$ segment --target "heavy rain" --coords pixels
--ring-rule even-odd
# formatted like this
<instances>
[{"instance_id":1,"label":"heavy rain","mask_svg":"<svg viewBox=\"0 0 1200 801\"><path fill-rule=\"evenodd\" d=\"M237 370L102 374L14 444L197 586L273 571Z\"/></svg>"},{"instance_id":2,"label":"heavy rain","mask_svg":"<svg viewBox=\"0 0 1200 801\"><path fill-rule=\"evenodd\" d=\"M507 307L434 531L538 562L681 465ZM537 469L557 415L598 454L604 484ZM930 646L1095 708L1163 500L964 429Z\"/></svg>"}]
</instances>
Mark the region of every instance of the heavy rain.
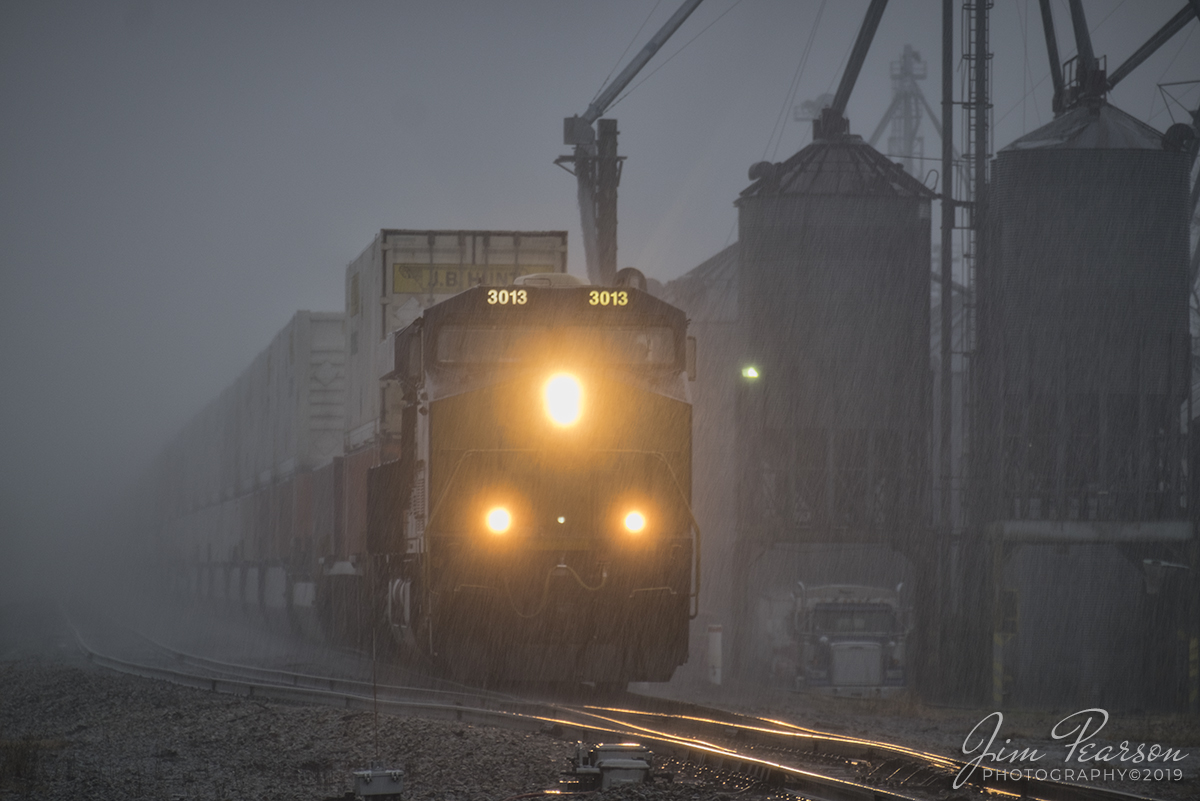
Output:
<instances>
[{"instance_id":1,"label":"heavy rain","mask_svg":"<svg viewBox=\"0 0 1200 801\"><path fill-rule=\"evenodd\" d=\"M714 703L969 760L972 727L994 712L1021 768L1036 748L1070 768L1063 743L1097 730L1099 712L1060 738L1077 710L1102 711L1107 741L1200 751L1200 570L1196 372L1200 235L1200 8L1194 0L1009 0L1005 3L737 0L190 4L11 2L0 9L0 186L0 376L0 681L22 689L0 705L0 798L86 795L70 774L95 772L94 797L340 797L347 759L376 763L400 741L417 788L435 798L453 774L421 750L426 730L379 720L379 687L415 683L430 690L605 702L626 689L667 702ZM153 697L185 718L138 747L161 768L108 773L54 711L77 679L140 660L152 643L181 653L366 683L375 706L337 757L333 721L281 758L308 786L239 766L239 787L182 779L179 733L218 725L173 696ZM1159 760L1167 778L1149 787L1083 775L1094 786L1182 799L1197 789L1200 754ZM562 754L577 782L604 753ZM503 778L511 794L550 785L534 773ZM492 797L487 780L468 778L460 797ZM675 754L685 781L718 783ZM470 747L519 750L504 734Z\"/></svg>"}]
</instances>

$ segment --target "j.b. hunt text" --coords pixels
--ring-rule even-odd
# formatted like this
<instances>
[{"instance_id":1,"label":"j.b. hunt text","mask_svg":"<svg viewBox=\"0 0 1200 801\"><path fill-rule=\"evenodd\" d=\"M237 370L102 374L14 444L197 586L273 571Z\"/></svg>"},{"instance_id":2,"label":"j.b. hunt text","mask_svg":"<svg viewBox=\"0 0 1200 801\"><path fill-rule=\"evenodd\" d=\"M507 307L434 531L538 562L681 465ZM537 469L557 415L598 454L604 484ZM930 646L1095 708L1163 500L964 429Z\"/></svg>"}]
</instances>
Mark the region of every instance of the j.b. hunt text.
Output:
<instances>
[{"instance_id":1,"label":"j.b. hunt text","mask_svg":"<svg viewBox=\"0 0 1200 801\"><path fill-rule=\"evenodd\" d=\"M1157 767L1162 776L1148 779L1145 774L1153 774L1156 768L1089 769L1082 767L1085 763L1129 763L1133 764L1178 762L1189 756L1176 749L1154 744L1122 742L1118 745L1100 745L1092 741L1108 723L1109 715L1105 709L1089 708L1066 716L1051 729L1050 736L1054 741L1063 741L1066 748L1062 761L1067 767L1056 769L983 767L983 762L1016 764L1040 762L1047 754L1032 748L1011 747L1011 738L1003 740L1003 745L997 745L1004 719L1001 712L990 713L977 723L964 740L962 753L971 758L960 770L953 785L957 789L971 779L977 768L983 768L983 778L1048 778L1054 780L1179 780L1183 773ZM1082 766L1078 768L1068 767L1072 762Z\"/></svg>"}]
</instances>

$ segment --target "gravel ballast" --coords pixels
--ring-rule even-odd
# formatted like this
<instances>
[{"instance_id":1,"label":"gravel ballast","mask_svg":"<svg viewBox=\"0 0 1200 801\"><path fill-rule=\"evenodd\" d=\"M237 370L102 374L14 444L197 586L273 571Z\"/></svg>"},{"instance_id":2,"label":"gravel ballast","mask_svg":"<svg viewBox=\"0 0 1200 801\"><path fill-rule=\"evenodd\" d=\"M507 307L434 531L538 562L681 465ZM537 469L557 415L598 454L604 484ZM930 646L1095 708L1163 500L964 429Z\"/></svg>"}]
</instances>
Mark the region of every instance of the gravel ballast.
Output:
<instances>
[{"instance_id":1,"label":"gravel ballast","mask_svg":"<svg viewBox=\"0 0 1200 801\"><path fill-rule=\"evenodd\" d=\"M375 763L404 770L404 801L481 801L555 789L575 745L549 735L412 717L376 717L371 713L228 696L104 671L89 662L74 645L51 605L0 606L0 799L90 800L94 801L292 799L315 801L344 797L353 786L352 772ZM743 797L764 798L771 794L746 785L680 775L675 783L612 790L591 797L606 799L665 799L669 801L713 801L741 789Z\"/></svg>"},{"instance_id":2,"label":"gravel ballast","mask_svg":"<svg viewBox=\"0 0 1200 801\"><path fill-rule=\"evenodd\" d=\"M351 771L369 766L376 757L374 716L370 713L254 701L108 673L62 662L31 658L0 664L0 686L5 688L0 706L7 765L13 755L26 760L21 776L9 769L2 795L50 799L322 799L343 795L350 787ZM468 799L497 798L554 787L572 746L549 736L415 718L378 717L379 764L404 769L407 799Z\"/></svg>"},{"instance_id":3,"label":"gravel ballast","mask_svg":"<svg viewBox=\"0 0 1200 801\"><path fill-rule=\"evenodd\" d=\"M575 744L542 734L414 717L393 717L365 712L222 695L108 672L86 660L53 604L0 604L0 799L89 799L93 801L223 799L342 799L352 787L352 771L377 764L405 771L404 800L483 801L556 789ZM714 686L686 680L655 688L667 695L763 715L835 733L900 743L962 759L963 739L981 717L981 711L929 708L910 700L859 702L814 698L764 686ZM1105 734L1118 741L1166 743L1188 754L1179 763L1183 780L1133 783L1105 778L1095 784L1149 798L1192 799L1200 782L1200 736L1194 718L1119 715ZM664 799L670 801L781 797L750 781L660 759L658 768L676 773L676 781L593 794L596 799ZM1045 737L1061 713L1007 713L1003 737L1053 755L1062 748Z\"/></svg>"}]
</instances>

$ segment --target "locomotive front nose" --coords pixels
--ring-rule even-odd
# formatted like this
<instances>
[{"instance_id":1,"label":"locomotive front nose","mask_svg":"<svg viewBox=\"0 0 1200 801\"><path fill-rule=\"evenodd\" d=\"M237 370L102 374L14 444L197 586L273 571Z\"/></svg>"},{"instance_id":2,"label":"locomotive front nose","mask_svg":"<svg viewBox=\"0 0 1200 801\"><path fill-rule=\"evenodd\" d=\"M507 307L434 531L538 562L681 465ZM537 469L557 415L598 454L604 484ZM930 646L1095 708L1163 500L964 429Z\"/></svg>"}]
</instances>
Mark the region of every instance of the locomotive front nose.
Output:
<instances>
[{"instance_id":1,"label":"locomotive front nose","mask_svg":"<svg viewBox=\"0 0 1200 801\"><path fill-rule=\"evenodd\" d=\"M544 399L546 413L553 423L561 427L567 427L575 424L581 417L583 402L583 395L581 383L575 376L565 373L559 373L549 379L544 388Z\"/></svg>"}]
</instances>

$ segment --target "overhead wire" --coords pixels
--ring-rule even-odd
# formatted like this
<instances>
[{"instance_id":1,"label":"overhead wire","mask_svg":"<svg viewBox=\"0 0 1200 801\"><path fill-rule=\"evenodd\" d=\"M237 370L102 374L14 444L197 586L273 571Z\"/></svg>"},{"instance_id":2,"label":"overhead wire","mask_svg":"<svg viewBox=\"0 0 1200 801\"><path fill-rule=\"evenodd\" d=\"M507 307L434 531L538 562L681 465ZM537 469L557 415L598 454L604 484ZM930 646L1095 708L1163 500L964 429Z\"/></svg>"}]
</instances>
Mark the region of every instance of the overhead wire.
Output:
<instances>
[{"instance_id":1,"label":"overhead wire","mask_svg":"<svg viewBox=\"0 0 1200 801\"><path fill-rule=\"evenodd\" d=\"M762 158L766 160L768 151L771 152L771 159L774 160L782 141L787 122L787 110L793 103L818 29L828 0L822 0L810 31L809 37L803 50L783 103L763 152ZM778 130L778 139L775 144L775 149L771 151L771 142L776 139L776 130Z\"/></svg>"},{"instance_id":2,"label":"overhead wire","mask_svg":"<svg viewBox=\"0 0 1200 801\"><path fill-rule=\"evenodd\" d=\"M779 131L779 139L771 156L773 160L782 141L783 132L786 128L786 111L793 102L808 59L809 54L826 5L828 0L822 0L803 51L800 58L795 72L790 83L782 106L764 148L762 159L765 160L771 148L771 143L775 138L777 128ZM725 246L729 245L737 229L737 224L735 220L725 241Z\"/></svg>"},{"instance_id":3,"label":"overhead wire","mask_svg":"<svg viewBox=\"0 0 1200 801\"><path fill-rule=\"evenodd\" d=\"M1098 31L1113 14L1123 6L1127 0L1120 0L1106 16L1098 23L1093 27L1091 32L1094 33Z\"/></svg>"},{"instance_id":4,"label":"overhead wire","mask_svg":"<svg viewBox=\"0 0 1200 801\"><path fill-rule=\"evenodd\" d=\"M1171 122L1175 122L1175 112L1172 112L1168 98L1176 103L1178 107L1182 108L1184 114L1192 114L1192 110L1179 98L1167 91L1164 87L1178 84L1164 84L1163 79L1180 56L1189 39L1199 26L1195 26L1188 30L1188 34L1180 44L1180 49L1176 50L1175 56L1159 76L1156 84L1158 88L1158 94L1163 96L1163 108L1155 112L1151 103L1151 115L1146 118L1146 122L1152 122L1165 112L1171 116ZM1183 95L1187 96L1196 86L1200 86L1200 82L1188 81L1190 82L1179 82L1190 84L1189 88L1183 91Z\"/></svg>"},{"instance_id":5,"label":"overhead wire","mask_svg":"<svg viewBox=\"0 0 1200 801\"><path fill-rule=\"evenodd\" d=\"M1009 116L1018 106L1022 106L1029 97L1032 94L1051 76L1048 70L1031 89L1025 92L1021 99L1020 99L993 123L997 125ZM1128 0L1121 0L1109 12L1102 20L1091 28L1090 33L1095 34ZM1060 0L1060 4L1069 18L1070 12L1065 0Z\"/></svg>"},{"instance_id":6,"label":"overhead wire","mask_svg":"<svg viewBox=\"0 0 1200 801\"><path fill-rule=\"evenodd\" d=\"M1190 39L1192 35L1200 25L1189 27L1188 34L1184 38L1176 52L1156 82L1161 92L1161 86L1165 77ZM1158 96L1153 94L1152 99L1151 113L1147 119L1148 123L1165 112L1171 114L1172 121L1174 121L1174 117L1169 105L1164 98L1164 105L1163 109L1157 112L1153 112L1153 97ZM1175 100L1190 113L1190 109L1188 109L1177 99Z\"/></svg>"},{"instance_id":7,"label":"overhead wire","mask_svg":"<svg viewBox=\"0 0 1200 801\"><path fill-rule=\"evenodd\" d=\"M632 37L622 53L619 57L609 73L602 82L590 102L594 102L608 84L613 75L624 60L630 49L637 40L643 30L650 20L661 3L661 0L656 0L655 4Z\"/></svg>"},{"instance_id":8,"label":"overhead wire","mask_svg":"<svg viewBox=\"0 0 1200 801\"><path fill-rule=\"evenodd\" d=\"M1026 70L1028 77L1029 83L1032 87L1034 70L1032 64L1026 55ZM1028 28L1032 25L1028 7L1028 0L1027 0L1026 11L1026 51L1028 47ZM1039 128L1042 124L1039 105L1036 101L1036 97L1034 97L1033 107Z\"/></svg>"},{"instance_id":9,"label":"overhead wire","mask_svg":"<svg viewBox=\"0 0 1200 801\"><path fill-rule=\"evenodd\" d=\"M1019 27L1022 37L1023 66L1022 75L1022 92L1025 93L1022 98L1021 105L1022 114L1021 127L1023 132L1027 131L1026 112L1026 104L1025 99L1028 95L1027 88L1030 81L1029 70L1028 45L1028 34L1025 19L1021 12L1022 4L1015 2L1012 6L1018 18ZM1024 5L1026 17L1028 13L1027 0Z\"/></svg>"},{"instance_id":10,"label":"overhead wire","mask_svg":"<svg viewBox=\"0 0 1200 801\"><path fill-rule=\"evenodd\" d=\"M1150 123L1163 113L1169 114L1173 125L1176 121L1172 104L1178 106L1186 116L1190 116L1194 105L1188 97L1196 87L1200 86L1200 82L1196 82L1192 87L1184 91L1180 98L1166 91L1165 86L1170 84L1158 84L1159 92L1163 97L1164 107L1146 121Z\"/></svg>"},{"instance_id":11,"label":"overhead wire","mask_svg":"<svg viewBox=\"0 0 1200 801\"><path fill-rule=\"evenodd\" d=\"M1050 76L1048 71L1028 92L993 123L997 126L1018 107L1022 105L1030 94L1034 93Z\"/></svg>"},{"instance_id":12,"label":"overhead wire","mask_svg":"<svg viewBox=\"0 0 1200 801\"><path fill-rule=\"evenodd\" d=\"M847 62L854 43L852 38L850 43L845 50L837 68L834 72L825 91L826 94L832 92L834 85L842 74Z\"/></svg>"},{"instance_id":13,"label":"overhead wire","mask_svg":"<svg viewBox=\"0 0 1200 801\"><path fill-rule=\"evenodd\" d=\"M731 11L743 2L743 0L737 0L729 8L717 17L660 64L652 71L631 87L609 106L610 109L618 104L649 79L702 35Z\"/></svg>"},{"instance_id":14,"label":"overhead wire","mask_svg":"<svg viewBox=\"0 0 1200 801\"><path fill-rule=\"evenodd\" d=\"M668 57L661 62L654 70L644 76L609 105L609 109L613 108L631 94L638 88L701 36L743 2L743 0L737 0L735 2ZM593 102L600 93L607 84L609 79L616 68L614 67L600 89L593 98ZM634 37L635 40L654 12L654 8ZM632 45L632 41L618 61L620 63ZM730 235L730 239L736 227L736 221ZM661 1L655 3L655 10Z\"/></svg>"},{"instance_id":15,"label":"overhead wire","mask_svg":"<svg viewBox=\"0 0 1200 801\"><path fill-rule=\"evenodd\" d=\"M1187 35L1183 39L1171 60L1164 69L1156 84L1162 83L1167 74L1178 58L1180 54L1186 46L1192 35L1200 25L1194 25L1189 28Z\"/></svg>"}]
</instances>

